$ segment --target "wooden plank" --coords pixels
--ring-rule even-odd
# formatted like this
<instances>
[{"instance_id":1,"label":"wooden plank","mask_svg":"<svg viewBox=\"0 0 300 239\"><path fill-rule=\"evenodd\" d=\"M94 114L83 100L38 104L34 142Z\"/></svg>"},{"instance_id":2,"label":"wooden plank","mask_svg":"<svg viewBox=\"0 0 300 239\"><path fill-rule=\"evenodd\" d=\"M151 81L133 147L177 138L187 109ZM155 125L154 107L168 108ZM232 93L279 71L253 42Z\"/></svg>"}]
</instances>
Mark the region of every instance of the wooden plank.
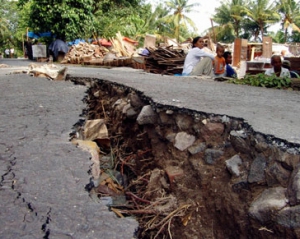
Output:
<instances>
[{"instance_id":1,"label":"wooden plank","mask_svg":"<svg viewBox=\"0 0 300 239\"><path fill-rule=\"evenodd\" d=\"M270 37L264 36L263 39L262 53L262 57L266 58L270 58L272 55L272 38Z\"/></svg>"}]
</instances>

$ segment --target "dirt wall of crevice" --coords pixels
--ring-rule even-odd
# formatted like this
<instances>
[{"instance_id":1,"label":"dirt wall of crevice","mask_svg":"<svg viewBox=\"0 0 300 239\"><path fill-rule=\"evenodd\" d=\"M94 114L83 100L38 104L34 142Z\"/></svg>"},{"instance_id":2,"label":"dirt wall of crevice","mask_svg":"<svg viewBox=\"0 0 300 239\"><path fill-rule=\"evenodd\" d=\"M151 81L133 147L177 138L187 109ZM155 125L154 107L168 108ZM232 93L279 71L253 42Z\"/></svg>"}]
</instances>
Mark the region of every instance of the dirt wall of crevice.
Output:
<instances>
[{"instance_id":1,"label":"dirt wall of crevice","mask_svg":"<svg viewBox=\"0 0 300 239\"><path fill-rule=\"evenodd\" d=\"M139 205L139 213L134 213L141 224L139 238L192 238L300 238L300 166L300 146L271 136L258 133L242 119L223 115L209 114L157 103L136 89L97 79L68 77L73 83L88 85L89 89L84 99L87 105L85 115L87 120L105 119L110 138L110 146L114 151L115 158L120 160L119 170L126 170L129 180L137 182L139 178L144 178L129 189L144 202L150 202L151 210L160 214L159 221L152 217L151 223L141 216L141 209L149 211L149 206ZM163 204L154 203L166 199Z\"/></svg>"}]
</instances>

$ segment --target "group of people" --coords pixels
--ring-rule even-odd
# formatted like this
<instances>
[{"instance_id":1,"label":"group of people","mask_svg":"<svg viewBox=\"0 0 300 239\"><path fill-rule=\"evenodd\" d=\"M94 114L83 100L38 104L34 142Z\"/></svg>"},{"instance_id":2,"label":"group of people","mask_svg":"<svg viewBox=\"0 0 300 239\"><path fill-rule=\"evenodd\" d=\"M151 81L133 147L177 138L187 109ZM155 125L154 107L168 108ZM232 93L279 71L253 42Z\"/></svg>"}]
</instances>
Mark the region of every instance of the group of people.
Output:
<instances>
[{"instance_id":1,"label":"group of people","mask_svg":"<svg viewBox=\"0 0 300 239\"><path fill-rule=\"evenodd\" d=\"M214 78L223 77L227 77L236 78L237 74L235 70L231 67L232 61L232 56L231 52L225 50L222 45L217 45L216 50L216 55L213 55L210 51L206 50L204 42L205 38L198 36L193 39L192 44L192 49L188 53L185 59L183 69L182 76L190 76L205 75L210 76ZM286 60L282 60L280 55L273 55L271 58L271 62L272 68L266 70L265 73L267 75L275 75L278 77L282 77L299 78L299 75L295 71L290 71L291 63Z\"/></svg>"},{"instance_id":2,"label":"group of people","mask_svg":"<svg viewBox=\"0 0 300 239\"><path fill-rule=\"evenodd\" d=\"M5 54L6 58L10 58L14 57L14 49L13 48L9 49L8 48L5 50Z\"/></svg>"},{"instance_id":3,"label":"group of people","mask_svg":"<svg viewBox=\"0 0 300 239\"><path fill-rule=\"evenodd\" d=\"M282 59L280 55L273 55L271 58L271 62L272 68L267 69L265 72L265 74L270 76L274 75L278 77L298 78L300 78L300 76L296 73L298 72L292 71L290 70L291 66L291 65L290 61L286 60L281 61L283 60Z\"/></svg>"},{"instance_id":4,"label":"group of people","mask_svg":"<svg viewBox=\"0 0 300 239\"><path fill-rule=\"evenodd\" d=\"M232 62L232 56L231 52L225 50L222 45L217 45L216 50L217 56L214 55L210 52L206 50L204 40L206 39L199 36L193 39L192 44L192 49L188 53L185 59L184 64L182 75L184 76L207 75L215 78L220 77L236 77L236 73L234 69L230 65Z\"/></svg>"}]
</instances>

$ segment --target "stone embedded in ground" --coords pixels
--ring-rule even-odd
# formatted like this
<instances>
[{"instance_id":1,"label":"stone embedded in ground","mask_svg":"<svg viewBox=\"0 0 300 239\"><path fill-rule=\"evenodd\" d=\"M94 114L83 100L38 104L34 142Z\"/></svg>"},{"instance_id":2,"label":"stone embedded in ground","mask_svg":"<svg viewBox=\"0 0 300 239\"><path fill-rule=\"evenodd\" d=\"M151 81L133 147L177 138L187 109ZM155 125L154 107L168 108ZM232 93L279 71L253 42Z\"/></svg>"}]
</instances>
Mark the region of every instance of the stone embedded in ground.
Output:
<instances>
[{"instance_id":1,"label":"stone embedded in ground","mask_svg":"<svg viewBox=\"0 0 300 239\"><path fill-rule=\"evenodd\" d=\"M205 126L200 129L201 135L206 141L210 140L212 138L216 138L221 136L224 131L224 124L220 123L213 123L209 122L205 124Z\"/></svg>"},{"instance_id":2,"label":"stone embedded in ground","mask_svg":"<svg viewBox=\"0 0 300 239\"><path fill-rule=\"evenodd\" d=\"M229 159L224 162L226 162L226 166L229 171L232 175L237 176L237 177L240 176L240 166L242 165L242 161L239 155L235 155Z\"/></svg>"},{"instance_id":3,"label":"stone embedded in ground","mask_svg":"<svg viewBox=\"0 0 300 239\"><path fill-rule=\"evenodd\" d=\"M168 113L164 111L160 111L162 112L159 112L159 118L161 123L164 124L173 124L174 122L174 117L172 115L166 114Z\"/></svg>"},{"instance_id":4,"label":"stone embedded in ground","mask_svg":"<svg viewBox=\"0 0 300 239\"><path fill-rule=\"evenodd\" d=\"M298 205L299 206L290 207L286 207L279 211L276 218L276 222L285 227L292 229L296 229L300 227L300 206ZM298 238L300 237L296 237L294 238Z\"/></svg>"},{"instance_id":5,"label":"stone embedded in ground","mask_svg":"<svg viewBox=\"0 0 300 239\"><path fill-rule=\"evenodd\" d=\"M208 164L215 164L217 161L224 153L222 150L210 149L206 149L205 152L205 162Z\"/></svg>"},{"instance_id":6,"label":"stone embedded in ground","mask_svg":"<svg viewBox=\"0 0 300 239\"><path fill-rule=\"evenodd\" d=\"M175 141L176 133L175 133L172 131L167 131L165 135L165 138L170 142L174 143Z\"/></svg>"},{"instance_id":7,"label":"stone embedded in ground","mask_svg":"<svg viewBox=\"0 0 300 239\"><path fill-rule=\"evenodd\" d=\"M174 112L173 110L166 110L166 114L172 115Z\"/></svg>"},{"instance_id":8,"label":"stone embedded in ground","mask_svg":"<svg viewBox=\"0 0 300 239\"><path fill-rule=\"evenodd\" d=\"M279 161L282 162L285 167L286 167L290 170L296 169L298 166L300 162L300 155L298 154L295 155L295 154L284 153L280 159L279 157Z\"/></svg>"},{"instance_id":9,"label":"stone embedded in ground","mask_svg":"<svg viewBox=\"0 0 300 239\"><path fill-rule=\"evenodd\" d=\"M147 105L143 107L140 113L137 118L137 121L139 125L151 124L155 124L157 121L157 115L153 110L151 106L152 105Z\"/></svg>"},{"instance_id":10,"label":"stone embedded in ground","mask_svg":"<svg viewBox=\"0 0 300 239\"><path fill-rule=\"evenodd\" d=\"M138 113L131 105L132 104L127 104L127 106L126 104L122 110L122 113L125 114L126 114L127 118L131 119L135 119L137 117Z\"/></svg>"},{"instance_id":11,"label":"stone embedded in ground","mask_svg":"<svg viewBox=\"0 0 300 239\"><path fill-rule=\"evenodd\" d=\"M193 123L193 121L192 117L188 115L178 114L177 116L176 114L175 120L178 127L181 131L184 131L190 129Z\"/></svg>"},{"instance_id":12,"label":"stone embedded in ground","mask_svg":"<svg viewBox=\"0 0 300 239\"><path fill-rule=\"evenodd\" d=\"M265 176L266 160L264 156L260 155L254 159L254 160L251 165L250 170L248 177L248 182L251 183L262 183L264 180L265 182Z\"/></svg>"},{"instance_id":13,"label":"stone embedded in ground","mask_svg":"<svg viewBox=\"0 0 300 239\"><path fill-rule=\"evenodd\" d=\"M85 140L92 140L99 139L108 138L108 132L107 128L105 124L105 120L103 119L97 119L93 120L88 120L85 122L84 129L84 136Z\"/></svg>"},{"instance_id":14,"label":"stone embedded in ground","mask_svg":"<svg viewBox=\"0 0 300 239\"><path fill-rule=\"evenodd\" d=\"M231 131L230 134L230 141L233 147L237 152L241 153L250 154L251 152L250 146L249 145L246 141L245 139L247 138L245 134L243 132L235 131Z\"/></svg>"},{"instance_id":15,"label":"stone embedded in ground","mask_svg":"<svg viewBox=\"0 0 300 239\"><path fill-rule=\"evenodd\" d=\"M195 136L188 134L185 132L180 132L178 133L177 133L175 138L175 142L174 146L178 149L182 151L186 149L192 145L195 141Z\"/></svg>"},{"instance_id":16,"label":"stone embedded in ground","mask_svg":"<svg viewBox=\"0 0 300 239\"><path fill-rule=\"evenodd\" d=\"M193 213L192 218L188 223L189 228L171 222L171 229L174 238L178 239L184 236L188 238L208 238L212 236L211 226L207 221L214 221L213 237L218 238L224 237L229 238L284 238L296 234L299 229L296 206L289 211L281 208L288 202L287 197L297 205L297 195L281 192L273 193L271 187L280 187L284 192L288 186L295 193L294 188L286 183L293 180L292 172L299 164L299 155L291 155L293 151L284 150L278 146L282 145L279 140L273 140L274 144L270 143L270 138L254 131L245 121L217 115L191 111L186 113L187 122L185 122L185 112L175 108L169 111L169 106L154 103L157 121L147 121L145 126L133 121L128 124L122 124L124 117L122 110L125 104L131 103L127 92L123 87L121 96L107 94L110 85L99 86L95 90L103 87L103 98L108 102L116 102L118 98L129 99L114 105L112 108L113 114L108 114L120 126L112 128L112 132L124 136L124 143L115 142L121 150L128 149L134 152L145 147L151 149L153 158L141 157L136 162L137 176L146 176L144 189L147 188L147 193L139 196L152 202L170 192L170 183L175 182L172 186L172 194L178 201L179 205L188 204L192 201L199 205L199 216ZM178 145L178 137L181 133L194 135L196 141L188 147L180 145L180 151L175 145L175 137ZM249 204L251 207L252 218L249 218ZM293 225L298 228L289 234ZM289 225L288 219L289 215L293 217ZM123 105L120 111L115 110L121 105ZM264 226L273 233L263 230ZM100 99L94 99L93 105ZM150 181L147 179L151 171ZM269 233L270 237L262 237ZM142 131L143 137L139 136ZM186 144L186 139L182 141Z\"/></svg>"},{"instance_id":17,"label":"stone embedded in ground","mask_svg":"<svg viewBox=\"0 0 300 239\"><path fill-rule=\"evenodd\" d=\"M282 166L280 163L276 162L274 162L274 163L267 167L265 171L266 179L268 186L274 186L279 184L284 187L287 187L288 185L291 173L291 172L283 167Z\"/></svg>"},{"instance_id":18,"label":"stone embedded in ground","mask_svg":"<svg viewBox=\"0 0 300 239\"><path fill-rule=\"evenodd\" d=\"M131 92L128 96L130 103L133 108L137 110L138 109L144 105L144 104L141 100L139 96L134 92Z\"/></svg>"},{"instance_id":19,"label":"stone embedded in ground","mask_svg":"<svg viewBox=\"0 0 300 239\"><path fill-rule=\"evenodd\" d=\"M291 177L290 183L288 189L288 196L290 203L290 205L294 206L295 205L299 205L300 203L300 166L294 170Z\"/></svg>"},{"instance_id":20,"label":"stone embedded in ground","mask_svg":"<svg viewBox=\"0 0 300 239\"><path fill-rule=\"evenodd\" d=\"M264 142L258 142L255 146L256 150L260 153L263 152L269 148L268 144Z\"/></svg>"},{"instance_id":21,"label":"stone embedded in ground","mask_svg":"<svg viewBox=\"0 0 300 239\"><path fill-rule=\"evenodd\" d=\"M264 190L260 196L255 200L251 203L249 210L249 214L251 217L256 219L263 223L270 221L271 221L274 215L277 215L277 212L282 209L287 205L287 201L288 201L285 196L286 190L285 188L281 187L274 187L276 188L271 188Z\"/></svg>"},{"instance_id":22,"label":"stone embedded in ground","mask_svg":"<svg viewBox=\"0 0 300 239\"><path fill-rule=\"evenodd\" d=\"M178 166L172 166L168 165L165 169L166 172L168 176L170 184L172 185L175 179L175 178L180 177L184 175L184 173L183 169Z\"/></svg>"},{"instance_id":23,"label":"stone embedded in ground","mask_svg":"<svg viewBox=\"0 0 300 239\"><path fill-rule=\"evenodd\" d=\"M192 146L188 148L188 151L193 155L203 151L206 147L206 146L205 142L199 141L195 141L193 145Z\"/></svg>"}]
</instances>

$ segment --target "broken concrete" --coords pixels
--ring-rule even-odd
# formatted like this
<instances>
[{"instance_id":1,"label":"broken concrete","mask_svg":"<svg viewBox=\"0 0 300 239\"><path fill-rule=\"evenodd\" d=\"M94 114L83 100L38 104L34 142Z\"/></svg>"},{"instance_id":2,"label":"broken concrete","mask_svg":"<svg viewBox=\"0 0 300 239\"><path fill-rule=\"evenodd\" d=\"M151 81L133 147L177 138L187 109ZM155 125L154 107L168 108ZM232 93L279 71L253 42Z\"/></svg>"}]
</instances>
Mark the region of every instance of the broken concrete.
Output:
<instances>
[{"instance_id":1,"label":"broken concrete","mask_svg":"<svg viewBox=\"0 0 300 239\"><path fill-rule=\"evenodd\" d=\"M137 158L132 162L136 167L137 178L151 172L151 191L148 185L147 200L156 201L158 197L174 198L172 206L189 205L189 209L182 215L183 225L176 218L169 227L173 238L192 237L199 238L203 237L208 238L212 235L216 238L244 238L248 237L259 238L281 238L286 235L299 235L297 220L288 223L287 216L297 212L289 202L289 197L294 201L293 205L298 205L298 171L292 172L293 168L297 170L299 159L299 145L287 143L263 134L255 132L246 122L241 119L232 117L205 113L157 104L137 90L108 82L94 79L94 87L90 88L88 93L89 97L88 106L96 105L97 99L92 97L94 92L101 91L105 109L112 117L108 120L121 123L118 127L112 125L109 129L110 133L118 132L125 137L126 150L134 154L147 148L151 150L151 161L145 160L145 164ZM117 113L123 109L114 108L115 102L128 102L132 94L138 96L139 102L137 109L141 112L135 117ZM99 111L93 118L103 118L103 112ZM146 236L145 228L141 227L140 235ZM149 167L149 161L152 168L160 169L155 174ZM142 218L137 217L141 225L145 225ZM151 227L155 234L159 228ZM76 77L71 77L72 81L76 82ZM143 144L139 139L143 135ZM164 181L167 174L168 181ZM156 188L152 187L155 181ZM191 218L185 221L184 217ZM160 193L152 193L153 190Z\"/></svg>"}]
</instances>

